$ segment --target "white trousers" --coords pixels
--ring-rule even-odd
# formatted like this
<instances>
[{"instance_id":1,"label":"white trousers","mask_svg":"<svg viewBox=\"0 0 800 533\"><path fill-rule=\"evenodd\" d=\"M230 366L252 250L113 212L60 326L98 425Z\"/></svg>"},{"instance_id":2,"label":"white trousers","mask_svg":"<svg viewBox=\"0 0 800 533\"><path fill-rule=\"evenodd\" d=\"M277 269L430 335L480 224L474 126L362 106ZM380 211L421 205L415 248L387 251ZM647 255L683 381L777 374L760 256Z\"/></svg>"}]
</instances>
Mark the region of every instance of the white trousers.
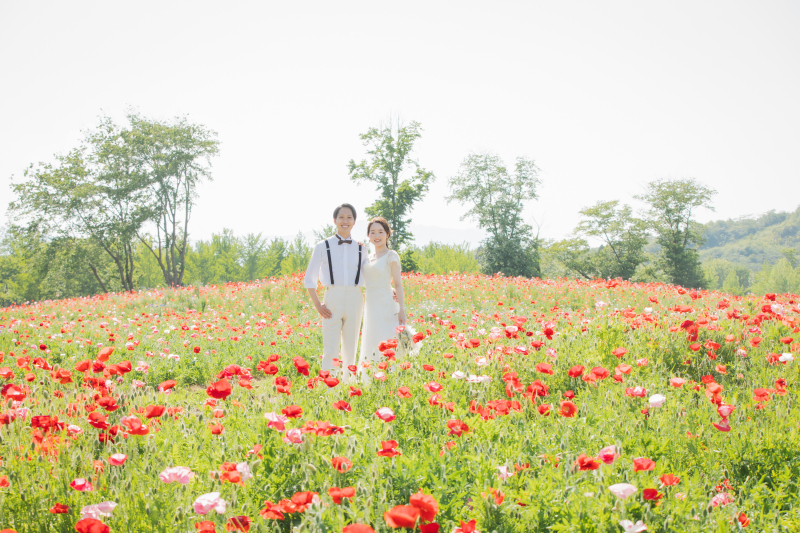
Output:
<instances>
[{"instance_id":1,"label":"white trousers","mask_svg":"<svg viewBox=\"0 0 800 533\"><path fill-rule=\"evenodd\" d=\"M351 373L347 368L347 366L356 364L356 352L361 326L364 304L364 298L360 287L338 287L334 286L326 289L323 302L332 314L331 319L322 319L323 335L323 357L321 365L322 370L330 370L334 368L333 358L339 358L342 362L342 371L343 381L351 381Z\"/></svg>"}]
</instances>

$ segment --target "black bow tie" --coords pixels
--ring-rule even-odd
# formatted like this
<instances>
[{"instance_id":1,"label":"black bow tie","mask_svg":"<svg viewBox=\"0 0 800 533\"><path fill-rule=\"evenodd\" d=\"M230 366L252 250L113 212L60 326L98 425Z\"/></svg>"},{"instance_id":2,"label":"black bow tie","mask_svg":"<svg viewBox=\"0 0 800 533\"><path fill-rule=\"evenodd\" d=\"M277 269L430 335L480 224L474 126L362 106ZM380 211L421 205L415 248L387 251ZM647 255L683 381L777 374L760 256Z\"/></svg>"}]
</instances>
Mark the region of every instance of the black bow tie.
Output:
<instances>
[{"instance_id":1,"label":"black bow tie","mask_svg":"<svg viewBox=\"0 0 800 533\"><path fill-rule=\"evenodd\" d=\"M352 243L352 239L344 240L340 239L338 242L339 245L346 244L350 244Z\"/></svg>"}]
</instances>

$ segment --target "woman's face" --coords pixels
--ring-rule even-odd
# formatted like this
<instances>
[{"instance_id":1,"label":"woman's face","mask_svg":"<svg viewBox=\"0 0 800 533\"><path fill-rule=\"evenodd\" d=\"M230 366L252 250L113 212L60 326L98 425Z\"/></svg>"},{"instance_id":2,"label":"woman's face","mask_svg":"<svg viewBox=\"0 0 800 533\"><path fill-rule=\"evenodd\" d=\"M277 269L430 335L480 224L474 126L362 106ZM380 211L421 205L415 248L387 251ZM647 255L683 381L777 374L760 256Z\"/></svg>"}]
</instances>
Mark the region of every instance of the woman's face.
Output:
<instances>
[{"instance_id":1,"label":"woman's face","mask_svg":"<svg viewBox=\"0 0 800 533\"><path fill-rule=\"evenodd\" d=\"M385 230L380 223L371 223L368 234L369 240L376 248L379 248L386 245L387 239L387 235Z\"/></svg>"}]
</instances>

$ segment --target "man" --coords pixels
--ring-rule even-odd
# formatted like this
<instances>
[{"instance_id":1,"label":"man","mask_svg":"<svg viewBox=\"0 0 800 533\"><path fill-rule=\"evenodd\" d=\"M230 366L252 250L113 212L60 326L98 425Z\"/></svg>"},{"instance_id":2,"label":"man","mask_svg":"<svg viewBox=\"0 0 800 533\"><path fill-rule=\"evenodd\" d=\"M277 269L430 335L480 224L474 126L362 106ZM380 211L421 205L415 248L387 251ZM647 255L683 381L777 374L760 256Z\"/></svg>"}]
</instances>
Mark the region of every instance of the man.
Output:
<instances>
[{"instance_id":1,"label":"man","mask_svg":"<svg viewBox=\"0 0 800 533\"><path fill-rule=\"evenodd\" d=\"M361 289L364 285L362 269L364 264L368 262L367 248L351 238L351 232L356 220L356 211L352 205L345 203L335 208L333 216L337 230L337 234L316 244L305 275L305 285L317 311L322 318L323 336L323 357L321 365L322 370L331 370L334 366L333 359L338 357L342 362L344 381L350 380L352 374L347 367L356 364L356 351L362 319L364 300ZM317 291L318 281L326 288L323 302L320 301Z\"/></svg>"}]
</instances>

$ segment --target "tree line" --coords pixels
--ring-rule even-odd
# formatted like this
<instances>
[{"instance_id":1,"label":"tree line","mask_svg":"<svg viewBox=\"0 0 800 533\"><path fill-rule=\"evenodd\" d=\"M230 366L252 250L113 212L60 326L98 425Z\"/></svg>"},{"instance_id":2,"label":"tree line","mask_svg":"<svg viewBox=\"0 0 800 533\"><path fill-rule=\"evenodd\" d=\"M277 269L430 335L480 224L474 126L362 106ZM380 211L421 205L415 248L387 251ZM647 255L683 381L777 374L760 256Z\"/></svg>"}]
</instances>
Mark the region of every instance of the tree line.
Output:
<instances>
[{"instance_id":1,"label":"tree line","mask_svg":"<svg viewBox=\"0 0 800 533\"><path fill-rule=\"evenodd\" d=\"M182 117L171 120L152 120L130 111L123 126L104 116L70 153L55 156L55 163L41 163L25 169L23 181L11 185L15 198L9 205L9 221L0 244L0 299L4 304L47 298L79 296L152 287L246 281L302 271L307 264L311 246L302 238L269 240L257 233L238 237L226 228L206 241L190 242L189 223L200 183L211 178L211 160L220 152L216 132ZM518 157L510 168L494 153L470 153L462 162L456 174L448 179L450 193L445 200L465 206L462 218L474 221L488 235L474 251L467 245L430 244L415 247L410 214L437 177L414 158L414 145L422 136L421 124L390 120L360 135L368 156L359 162L351 159L347 166L351 182L374 184L379 196L365 211L368 217L383 216L392 226L391 246L400 252L404 270L431 273L455 271L534 277L549 275L666 282L687 287L713 286L711 271L700 264L698 249L704 241L703 227L695 219L698 209L713 209L711 200L715 192L692 179L652 181L637 198L648 207L638 215L618 200L602 200L580 210L581 220L569 239L554 241L541 238L524 214L528 203L538 198L539 169L531 158ZM316 233L319 239L331 232L328 226Z\"/></svg>"}]
</instances>

